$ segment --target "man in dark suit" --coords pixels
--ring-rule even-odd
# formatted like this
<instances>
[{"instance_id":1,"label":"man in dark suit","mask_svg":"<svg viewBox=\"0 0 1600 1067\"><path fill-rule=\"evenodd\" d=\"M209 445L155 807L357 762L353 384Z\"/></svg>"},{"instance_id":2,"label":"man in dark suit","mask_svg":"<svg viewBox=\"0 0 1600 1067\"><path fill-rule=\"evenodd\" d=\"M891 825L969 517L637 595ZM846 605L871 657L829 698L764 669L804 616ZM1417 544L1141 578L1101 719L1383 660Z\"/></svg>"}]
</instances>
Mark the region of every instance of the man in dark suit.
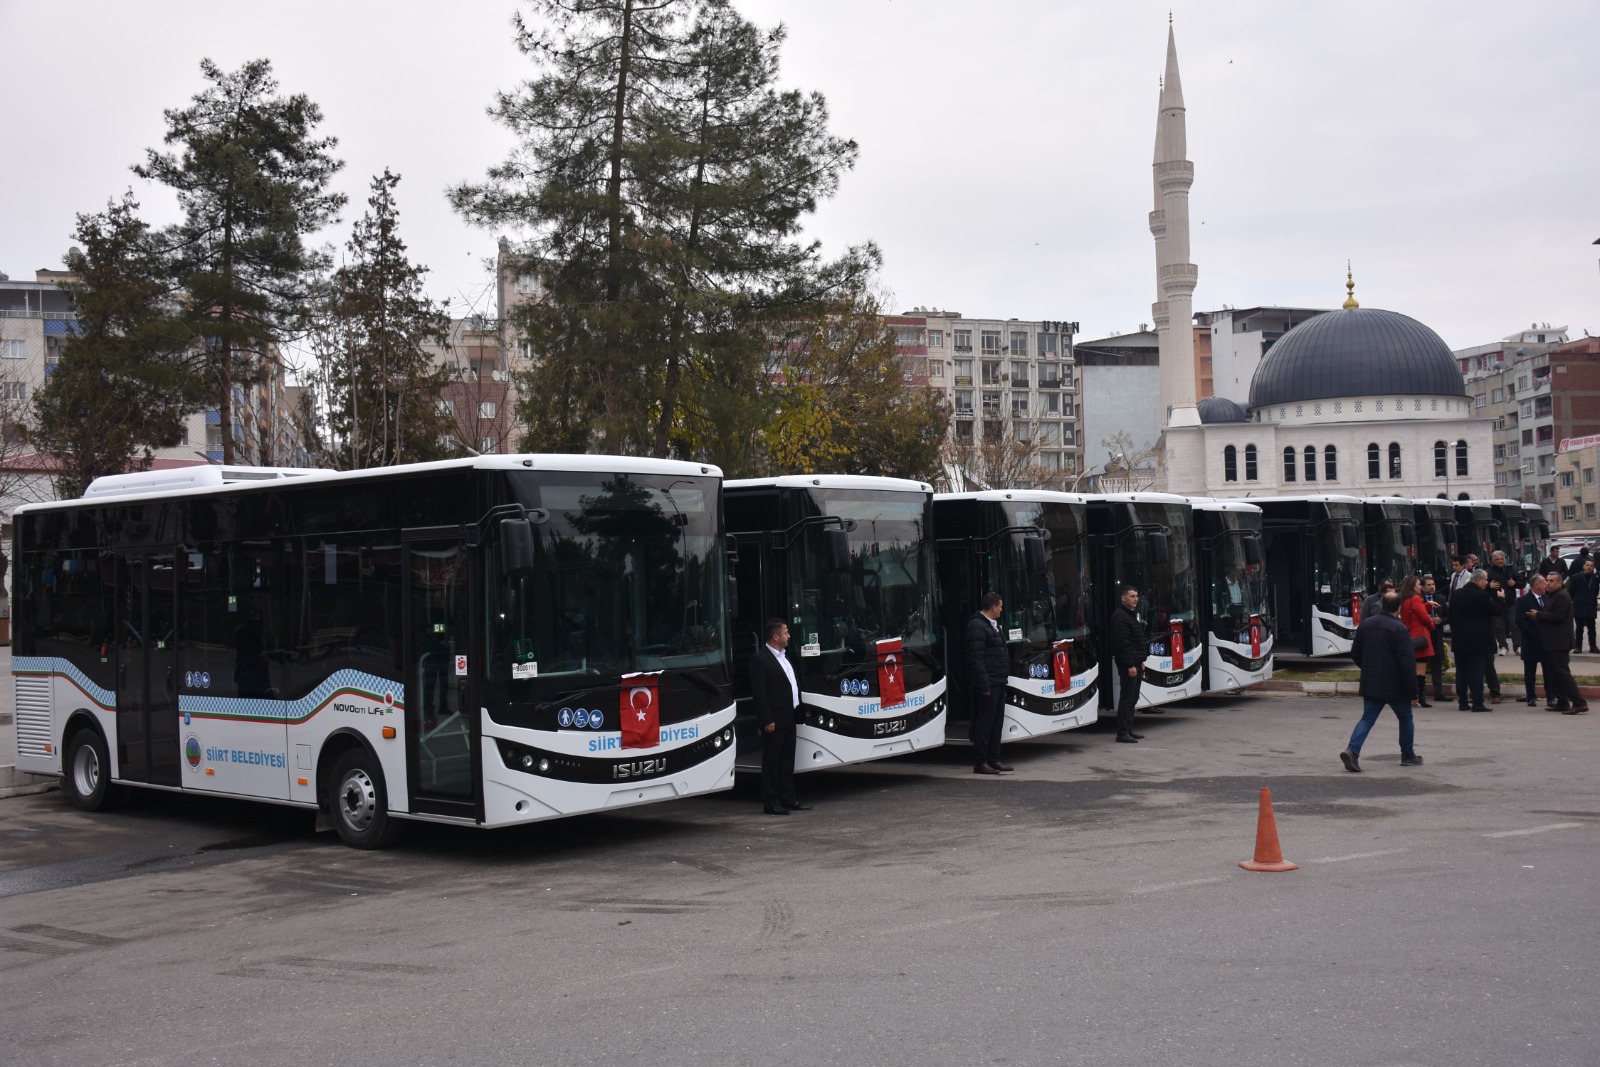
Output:
<instances>
[{"instance_id":1,"label":"man in dark suit","mask_svg":"<svg viewBox=\"0 0 1600 1067\"><path fill-rule=\"evenodd\" d=\"M1588 706L1578 689L1569 667L1569 659L1574 640L1572 598L1559 582L1547 578L1542 604L1528 616L1538 621L1543 648L1547 692L1556 698L1555 710L1574 715L1588 712Z\"/></svg>"},{"instance_id":2,"label":"man in dark suit","mask_svg":"<svg viewBox=\"0 0 1600 1067\"><path fill-rule=\"evenodd\" d=\"M1442 681L1443 668L1446 657L1442 643L1445 623L1449 620L1445 598L1440 595L1435 578L1431 575L1424 575L1421 591L1424 601L1428 606L1436 625L1434 640L1437 654L1428 661L1434 701L1442 701L1445 697Z\"/></svg>"},{"instance_id":3,"label":"man in dark suit","mask_svg":"<svg viewBox=\"0 0 1600 1067\"><path fill-rule=\"evenodd\" d=\"M969 735L974 747L974 773L992 775L1014 770L999 759L1004 719L1004 706L1009 674L1009 655L999 622L1004 603L998 592L988 592L981 598L979 610L966 622L965 637L972 717Z\"/></svg>"},{"instance_id":4,"label":"man in dark suit","mask_svg":"<svg viewBox=\"0 0 1600 1067\"><path fill-rule=\"evenodd\" d=\"M1543 649L1539 625L1535 617L1545 590L1545 578L1535 574L1529 577L1525 592L1515 603L1516 622L1521 636L1520 652L1524 665L1525 697L1528 707L1537 706L1537 689L1535 680L1543 658ZM1550 691L1548 670L1545 677L1547 696Z\"/></svg>"},{"instance_id":5,"label":"man in dark suit","mask_svg":"<svg viewBox=\"0 0 1600 1067\"><path fill-rule=\"evenodd\" d=\"M1360 690L1364 705L1363 715L1353 731L1346 749L1339 754L1347 771L1360 772L1359 755L1365 740L1385 705L1394 711L1399 721L1399 741L1402 766L1420 765L1424 760L1414 751L1414 722L1411 710L1411 699L1415 689L1415 654L1408 627L1398 618L1402 602L1397 593L1391 592L1384 596L1379 614L1363 618L1353 640L1351 656L1360 668Z\"/></svg>"},{"instance_id":6,"label":"man in dark suit","mask_svg":"<svg viewBox=\"0 0 1600 1067\"><path fill-rule=\"evenodd\" d=\"M1600 646L1596 639L1596 624L1600 606L1600 574L1597 574L1595 560L1586 558L1580 564L1576 559L1567 586L1574 603L1575 640L1573 654L1581 653L1586 631L1590 653L1600 653Z\"/></svg>"},{"instance_id":7,"label":"man in dark suit","mask_svg":"<svg viewBox=\"0 0 1600 1067\"><path fill-rule=\"evenodd\" d=\"M1134 731L1136 705L1142 682L1145 661L1149 653L1149 634L1137 615L1140 598L1139 590L1130 584L1120 586L1120 604L1112 613L1110 621L1110 640L1114 667L1119 685L1117 704L1117 742L1134 743L1144 737Z\"/></svg>"},{"instance_id":8,"label":"man in dark suit","mask_svg":"<svg viewBox=\"0 0 1600 1067\"><path fill-rule=\"evenodd\" d=\"M1502 610L1500 600L1495 597L1486 571L1475 568L1470 579L1451 595L1449 607L1453 649L1457 663L1457 689L1458 708L1463 711L1488 712L1493 710L1483 703L1484 663L1495 651L1494 619Z\"/></svg>"},{"instance_id":9,"label":"man in dark suit","mask_svg":"<svg viewBox=\"0 0 1600 1067\"><path fill-rule=\"evenodd\" d=\"M797 678L785 652L789 639L788 626L780 619L768 619L764 627L765 645L755 653L750 663L751 696L762 743L762 796L764 814L784 817L794 810L809 810L810 806L797 800L794 784L796 713L800 700Z\"/></svg>"}]
</instances>

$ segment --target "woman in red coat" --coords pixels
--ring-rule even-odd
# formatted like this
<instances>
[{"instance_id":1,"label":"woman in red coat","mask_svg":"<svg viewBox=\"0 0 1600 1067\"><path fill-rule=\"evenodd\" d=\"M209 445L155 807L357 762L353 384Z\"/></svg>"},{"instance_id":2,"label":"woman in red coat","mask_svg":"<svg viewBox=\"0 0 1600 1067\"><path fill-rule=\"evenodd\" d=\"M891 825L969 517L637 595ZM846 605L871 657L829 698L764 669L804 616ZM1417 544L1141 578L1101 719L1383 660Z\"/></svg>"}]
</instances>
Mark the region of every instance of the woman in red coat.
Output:
<instances>
[{"instance_id":1,"label":"woman in red coat","mask_svg":"<svg viewBox=\"0 0 1600 1067\"><path fill-rule=\"evenodd\" d=\"M1422 643L1416 648L1417 676L1417 697L1413 701L1413 707L1432 707L1426 700L1426 679L1430 661L1435 654L1433 635L1436 623L1427 603L1420 594L1420 580L1412 574L1402 581L1399 592L1402 600L1400 618L1405 624L1414 643L1421 639Z\"/></svg>"}]
</instances>

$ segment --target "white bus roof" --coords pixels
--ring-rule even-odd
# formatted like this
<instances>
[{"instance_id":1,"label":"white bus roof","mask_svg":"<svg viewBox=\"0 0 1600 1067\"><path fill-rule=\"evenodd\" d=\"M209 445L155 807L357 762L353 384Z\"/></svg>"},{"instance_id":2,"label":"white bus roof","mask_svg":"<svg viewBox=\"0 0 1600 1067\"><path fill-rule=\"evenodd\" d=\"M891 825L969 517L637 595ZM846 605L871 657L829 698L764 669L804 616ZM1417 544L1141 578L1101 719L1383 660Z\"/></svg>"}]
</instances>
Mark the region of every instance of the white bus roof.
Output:
<instances>
[{"instance_id":1,"label":"white bus roof","mask_svg":"<svg viewBox=\"0 0 1600 1067\"><path fill-rule=\"evenodd\" d=\"M688 477L699 476L722 478L722 470L714 465L652 458L585 454L500 454L345 471L312 468L252 468L241 465L192 467L175 472L147 472L106 477L125 479L155 475L157 484L102 491L79 499L21 505L14 513L106 503L108 498L127 499L160 499L176 495L201 494L222 489L255 489L271 485L282 487L287 479L311 478L319 482L377 480L414 474L454 470L534 470L606 473L651 474ZM222 472L216 475L203 475L187 484L160 484L162 475L207 470ZM293 472L281 475L272 472Z\"/></svg>"},{"instance_id":2,"label":"white bus roof","mask_svg":"<svg viewBox=\"0 0 1600 1067\"><path fill-rule=\"evenodd\" d=\"M1086 494L1083 498L1088 502L1100 501L1119 502L1134 502L1172 504L1189 504L1189 498L1179 495L1160 492L1126 492L1128 493Z\"/></svg>"},{"instance_id":3,"label":"white bus roof","mask_svg":"<svg viewBox=\"0 0 1600 1067\"><path fill-rule=\"evenodd\" d=\"M807 474L803 475L788 475L766 478L729 480L724 483L725 489L739 489L768 487L791 488L819 487L833 489L847 489L914 492L931 493L933 488L927 483L898 478L850 475Z\"/></svg>"},{"instance_id":4,"label":"white bus roof","mask_svg":"<svg viewBox=\"0 0 1600 1067\"><path fill-rule=\"evenodd\" d=\"M1282 495L1277 496L1253 498L1251 502L1259 504L1263 503L1284 502L1327 502L1357 504L1364 502L1362 498L1346 495L1329 493L1324 494Z\"/></svg>"},{"instance_id":5,"label":"white bus roof","mask_svg":"<svg viewBox=\"0 0 1600 1067\"><path fill-rule=\"evenodd\" d=\"M1412 498L1389 495L1377 495L1360 498L1366 503L1387 504L1401 504L1410 506L1416 502Z\"/></svg>"},{"instance_id":6,"label":"white bus roof","mask_svg":"<svg viewBox=\"0 0 1600 1067\"><path fill-rule=\"evenodd\" d=\"M1234 499L1220 499L1209 497L1189 497L1189 501L1194 509L1208 511L1239 512L1260 514L1263 510L1256 504L1249 501Z\"/></svg>"},{"instance_id":7,"label":"white bus roof","mask_svg":"<svg viewBox=\"0 0 1600 1067\"><path fill-rule=\"evenodd\" d=\"M310 468L254 467L249 466L204 464L164 470L157 470L101 476L93 480L83 494L83 498L153 493L185 489L326 475L333 472L324 469Z\"/></svg>"},{"instance_id":8,"label":"white bus roof","mask_svg":"<svg viewBox=\"0 0 1600 1067\"><path fill-rule=\"evenodd\" d=\"M985 490L957 493L937 493L934 500L969 500L992 501L1015 500L1019 501L1082 504L1087 500L1083 495L1050 490L1015 489L1011 490Z\"/></svg>"}]
</instances>

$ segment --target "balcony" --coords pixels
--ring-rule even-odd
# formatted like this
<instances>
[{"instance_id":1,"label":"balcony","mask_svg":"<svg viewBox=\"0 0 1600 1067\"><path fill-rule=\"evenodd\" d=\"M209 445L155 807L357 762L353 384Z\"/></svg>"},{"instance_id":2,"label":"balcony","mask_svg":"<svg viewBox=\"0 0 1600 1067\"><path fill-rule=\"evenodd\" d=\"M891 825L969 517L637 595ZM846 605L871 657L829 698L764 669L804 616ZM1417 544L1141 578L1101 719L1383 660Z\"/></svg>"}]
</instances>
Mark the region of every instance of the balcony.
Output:
<instances>
[{"instance_id":1,"label":"balcony","mask_svg":"<svg viewBox=\"0 0 1600 1067\"><path fill-rule=\"evenodd\" d=\"M970 343L964 344L957 343L953 345L954 352L971 354L973 347Z\"/></svg>"},{"instance_id":2,"label":"balcony","mask_svg":"<svg viewBox=\"0 0 1600 1067\"><path fill-rule=\"evenodd\" d=\"M1015 390L1025 390L1029 388L1029 379L1013 377L1010 383L1011 387Z\"/></svg>"},{"instance_id":3,"label":"balcony","mask_svg":"<svg viewBox=\"0 0 1600 1067\"><path fill-rule=\"evenodd\" d=\"M970 408L957 408L954 412L954 417L958 419L974 419L974 411Z\"/></svg>"}]
</instances>

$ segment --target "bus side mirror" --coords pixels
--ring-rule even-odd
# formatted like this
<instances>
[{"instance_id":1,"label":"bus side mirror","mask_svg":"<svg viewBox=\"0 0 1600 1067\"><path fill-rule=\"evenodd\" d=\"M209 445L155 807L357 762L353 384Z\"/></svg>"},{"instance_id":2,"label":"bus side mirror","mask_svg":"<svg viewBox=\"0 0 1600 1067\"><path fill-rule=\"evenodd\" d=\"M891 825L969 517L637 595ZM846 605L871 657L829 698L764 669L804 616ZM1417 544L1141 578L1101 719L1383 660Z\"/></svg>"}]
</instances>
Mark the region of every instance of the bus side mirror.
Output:
<instances>
[{"instance_id":1,"label":"bus side mirror","mask_svg":"<svg viewBox=\"0 0 1600 1067\"><path fill-rule=\"evenodd\" d=\"M1414 526L1410 524L1402 524L1400 527L1400 535L1401 543L1405 546L1414 546L1416 542L1416 538Z\"/></svg>"},{"instance_id":2,"label":"bus side mirror","mask_svg":"<svg viewBox=\"0 0 1600 1067\"><path fill-rule=\"evenodd\" d=\"M532 525L525 519L502 519L499 525L500 559L502 573L507 577L532 571L534 564L534 550Z\"/></svg>"},{"instance_id":3,"label":"bus side mirror","mask_svg":"<svg viewBox=\"0 0 1600 1067\"><path fill-rule=\"evenodd\" d=\"M736 536L730 534L725 536L725 556L728 563L735 563L738 559L739 551L738 540Z\"/></svg>"},{"instance_id":4,"label":"bus side mirror","mask_svg":"<svg viewBox=\"0 0 1600 1067\"><path fill-rule=\"evenodd\" d=\"M1341 525L1344 549L1355 549L1360 547L1360 539L1358 529L1353 525Z\"/></svg>"},{"instance_id":5,"label":"bus side mirror","mask_svg":"<svg viewBox=\"0 0 1600 1067\"><path fill-rule=\"evenodd\" d=\"M726 603L730 611L737 611L738 601L738 580L732 573L726 574Z\"/></svg>"},{"instance_id":6,"label":"bus side mirror","mask_svg":"<svg viewBox=\"0 0 1600 1067\"><path fill-rule=\"evenodd\" d=\"M1458 533L1458 529L1455 523L1442 523L1441 528L1446 543L1453 545L1457 545Z\"/></svg>"},{"instance_id":7,"label":"bus side mirror","mask_svg":"<svg viewBox=\"0 0 1600 1067\"><path fill-rule=\"evenodd\" d=\"M1147 545L1152 562L1159 565L1164 565L1168 563L1170 558L1168 540L1167 535L1163 532L1152 532L1147 535Z\"/></svg>"},{"instance_id":8,"label":"bus side mirror","mask_svg":"<svg viewBox=\"0 0 1600 1067\"><path fill-rule=\"evenodd\" d=\"M852 567L848 535L845 530L836 528L824 529L824 540L830 569L836 572L846 572Z\"/></svg>"},{"instance_id":9,"label":"bus side mirror","mask_svg":"<svg viewBox=\"0 0 1600 1067\"><path fill-rule=\"evenodd\" d=\"M1260 565L1263 560L1262 548L1259 539L1252 536L1243 538L1242 544L1243 554L1246 564L1253 566Z\"/></svg>"},{"instance_id":10,"label":"bus side mirror","mask_svg":"<svg viewBox=\"0 0 1600 1067\"><path fill-rule=\"evenodd\" d=\"M1026 536L1023 541L1025 567L1029 574L1036 574L1043 573L1047 568L1047 563L1044 542L1040 537Z\"/></svg>"}]
</instances>

